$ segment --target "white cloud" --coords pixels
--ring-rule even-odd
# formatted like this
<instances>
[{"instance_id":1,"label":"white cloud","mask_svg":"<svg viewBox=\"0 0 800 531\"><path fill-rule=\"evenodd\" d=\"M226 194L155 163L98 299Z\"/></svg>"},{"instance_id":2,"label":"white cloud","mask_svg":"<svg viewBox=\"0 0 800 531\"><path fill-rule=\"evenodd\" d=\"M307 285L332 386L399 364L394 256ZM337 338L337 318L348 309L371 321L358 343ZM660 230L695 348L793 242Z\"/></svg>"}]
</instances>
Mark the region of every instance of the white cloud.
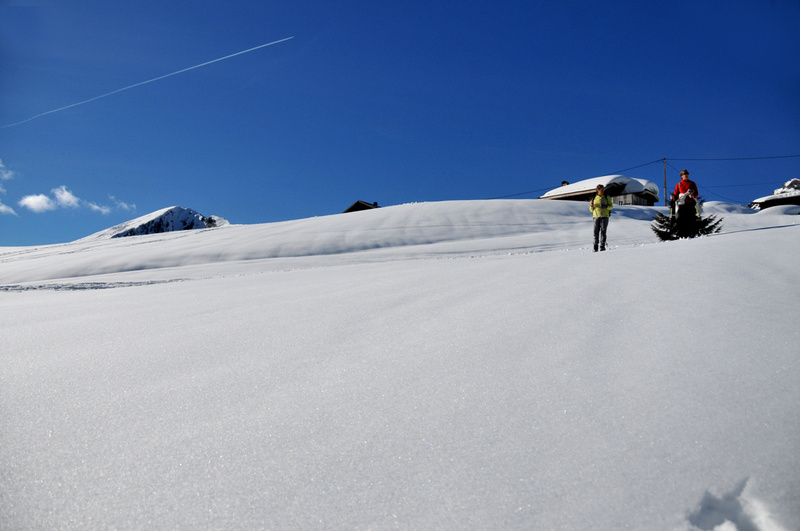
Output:
<instances>
[{"instance_id":1,"label":"white cloud","mask_svg":"<svg viewBox=\"0 0 800 531\"><path fill-rule=\"evenodd\" d=\"M14 172L7 169L4 165L1 159L0 160L0 180L8 180L13 178L14 176Z\"/></svg>"},{"instance_id":2,"label":"white cloud","mask_svg":"<svg viewBox=\"0 0 800 531\"><path fill-rule=\"evenodd\" d=\"M0 214L13 215L17 215L13 208L10 207L0 202Z\"/></svg>"},{"instance_id":3,"label":"white cloud","mask_svg":"<svg viewBox=\"0 0 800 531\"><path fill-rule=\"evenodd\" d=\"M118 200L112 196L108 196L115 206L100 205L82 199L77 196L64 185L51 190L52 197L44 194L37 194L25 196L18 202L19 206L26 208L35 213L42 213L55 210L59 208L79 208L84 207L107 216L113 210L123 210L128 211L137 209L135 204L129 204ZM15 177L15 173L7 168L0 158L0 194L6 194L6 189L2 186L3 181L11 180ZM0 201L0 214L17 215L14 209Z\"/></svg>"},{"instance_id":4,"label":"white cloud","mask_svg":"<svg viewBox=\"0 0 800 531\"><path fill-rule=\"evenodd\" d=\"M114 206L99 205L95 203L83 200L67 189L65 185L50 190L53 197L42 194L25 196L18 204L36 213L41 213L58 209L59 208L87 208L93 211L106 215L112 212L112 210L135 210L136 206L118 200L112 196L108 197L114 202ZM16 213L11 210L11 212L5 212L0 206L0 213Z\"/></svg>"},{"instance_id":5,"label":"white cloud","mask_svg":"<svg viewBox=\"0 0 800 531\"><path fill-rule=\"evenodd\" d=\"M59 206L66 208L78 208L81 204L81 200L70 191L66 189L66 186L62 185L61 187L51 190Z\"/></svg>"},{"instance_id":6,"label":"white cloud","mask_svg":"<svg viewBox=\"0 0 800 531\"><path fill-rule=\"evenodd\" d=\"M77 196L64 185L51 190L52 197L44 194L37 194L25 196L18 202L19 206L26 208L35 213L42 213L55 210L59 208L80 208L84 207L96 212L106 215L115 210L123 210L127 211L136 210L136 205L117 200L113 195L108 198L115 204L111 206L101 205L81 199ZM0 158L0 194L6 194L6 189L2 186L3 181L11 180L15 177L15 173L7 168ZM0 214L6 214L17 215L13 208L0 202Z\"/></svg>"},{"instance_id":7,"label":"white cloud","mask_svg":"<svg viewBox=\"0 0 800 531\"><path fill-rule=\"evenodd\" d=\"M136 204L129 204L118 200L113 196L109 196L109 199L115 204L115 208L119 210L125 210L127 211L136 210Z\"/></svg>"},{"instance_id":8,"label":"white cloud","mask_svg":"<svg viewBox=\"0 0 800 531\"><path fill-rule=\"evenodd\" d=\"M13 172L6 169L1 160L0 161L0 182L13 178ZM9 215L16 215L16 213L13 208L12 208L0 201L0 214ZM5 188L0 183L0 194L5 194L6 192Z\"/></svg>"},{"instance_id":9,"label":"white cloud","mask_svg":"<svg viewBox=\"0 0 800 531\"><path fill-rule=\"evenodd\" d=\"M23 197L18 204L22 207L28 208L30 210L37 213L41 213L57 209L57 203L47 196L42 194L32 195Z\"/></svg>"},{"instance_id":10,"label":"white cloud","mask_svg":"<svg viewBox=\"0 0 800 531\"><path fill-rule=\"evenodd\" d=\"M85 202L86 206L92 210L100 213L106 215L110 213L112 209L110 207L106 206L97 205L97 204L89 202Z\"/></svg>"}]
</instances>

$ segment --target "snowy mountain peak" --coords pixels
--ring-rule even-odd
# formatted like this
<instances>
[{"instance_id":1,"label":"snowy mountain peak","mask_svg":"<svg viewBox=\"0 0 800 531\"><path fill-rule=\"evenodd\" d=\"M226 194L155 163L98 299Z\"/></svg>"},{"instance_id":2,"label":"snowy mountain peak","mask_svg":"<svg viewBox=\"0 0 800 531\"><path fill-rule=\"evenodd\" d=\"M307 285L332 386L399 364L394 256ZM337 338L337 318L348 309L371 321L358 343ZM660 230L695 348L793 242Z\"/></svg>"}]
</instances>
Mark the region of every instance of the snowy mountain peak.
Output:
<instances>
[{"instance_id":1,"label":"snowy mountain peak","mask_svg":"<svg viewBox=\"0 0 800 531\"><path fill-rule=\"evenodd\" d=\"M86 239L106 239L185 230L201 229L224 226L229 224L225 219L215 216L206 217L191 209L178 206L166 208L118 225L91 235Z\"/></svg>"}]
</instances>

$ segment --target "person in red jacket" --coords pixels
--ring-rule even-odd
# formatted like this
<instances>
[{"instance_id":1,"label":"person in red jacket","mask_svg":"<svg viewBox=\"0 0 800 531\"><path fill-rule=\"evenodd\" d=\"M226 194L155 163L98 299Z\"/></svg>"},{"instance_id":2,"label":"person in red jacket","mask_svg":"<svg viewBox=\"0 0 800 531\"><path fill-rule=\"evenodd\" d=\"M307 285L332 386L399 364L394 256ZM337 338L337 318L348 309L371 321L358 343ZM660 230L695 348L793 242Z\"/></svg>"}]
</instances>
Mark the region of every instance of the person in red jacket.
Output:
<instances>
[{"instance_id":1,"label":"person in red jacket","mask_svg":"<svg viewBox=\"0 0 800 531\"><path fill-rule=\"evenodd\" d=\"M689 179L689 174L688 170L684 169L680 173L681 181L678 182L672 194L671 199L674 206L677 206L677 211L676 213L679 219L683 215L689 214L692 219L697 213L696 207L698 194L698 188L696 184Z\"/></svg>"}]
</instances>

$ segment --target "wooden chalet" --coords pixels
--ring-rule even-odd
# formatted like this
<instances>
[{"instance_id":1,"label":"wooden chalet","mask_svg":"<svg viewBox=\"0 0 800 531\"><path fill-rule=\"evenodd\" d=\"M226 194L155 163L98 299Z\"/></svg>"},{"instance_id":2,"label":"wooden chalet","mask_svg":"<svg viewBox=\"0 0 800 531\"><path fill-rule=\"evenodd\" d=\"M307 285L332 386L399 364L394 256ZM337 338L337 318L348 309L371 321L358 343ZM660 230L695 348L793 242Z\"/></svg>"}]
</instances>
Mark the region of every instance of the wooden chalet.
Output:
<instances>
[{"instance_id":1,"label":"wooden chalet","mask_svg":"<svg viewBox=\"0 0 800 531\"><path fill-rule=\"evenodd\" d=\"M783 205L800 205L800 179L793 179L786 183L783 188L776 190L774 194L766 197L759 198L750 203L751 207L757 208L762 210L766 208Z\"/></svg>"},{"instance_id":2,"label":"wooden chalet","mask_svg":"<svg viewBox=\"0 0 800 531\"><path fill-rule=\"evenodd\" d=\"M605 194L612 198L613 203L619 205L635 205L652 206L659 202L659 190L658 186L647 180L631 178L621 175L610 175L588 179L574 183L562 182L562 186L546 193L539 199L545 199L579 201L588 201L595 195L597 185L603 184L605 190Z\"/></svg>"}]
</instances>

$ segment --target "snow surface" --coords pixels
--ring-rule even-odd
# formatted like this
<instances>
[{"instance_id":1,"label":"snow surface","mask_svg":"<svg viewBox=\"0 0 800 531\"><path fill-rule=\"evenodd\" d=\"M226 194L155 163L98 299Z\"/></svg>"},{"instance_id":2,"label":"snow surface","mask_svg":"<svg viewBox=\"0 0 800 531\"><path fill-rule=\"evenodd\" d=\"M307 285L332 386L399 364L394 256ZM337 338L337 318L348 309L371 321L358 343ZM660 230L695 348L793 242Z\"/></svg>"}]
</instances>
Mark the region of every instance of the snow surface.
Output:
<instances>
[{"instance_id":1,"label":"snow surface","mask_svg":"<svg viewBox=\"0 0 800 531\"><path fill-rule=\"evenodd\" d=\"M615 206L609 230L610 252L591 253L591 217L586 203L527 200L423 203L295 221L0 250L0 528L431 529L438 528L800 530L800 364L797 308L800 217L708 202L704 212L724 217L722 234L661 244L649 229L655 208Z\"/></svg>"}]
</instances>

